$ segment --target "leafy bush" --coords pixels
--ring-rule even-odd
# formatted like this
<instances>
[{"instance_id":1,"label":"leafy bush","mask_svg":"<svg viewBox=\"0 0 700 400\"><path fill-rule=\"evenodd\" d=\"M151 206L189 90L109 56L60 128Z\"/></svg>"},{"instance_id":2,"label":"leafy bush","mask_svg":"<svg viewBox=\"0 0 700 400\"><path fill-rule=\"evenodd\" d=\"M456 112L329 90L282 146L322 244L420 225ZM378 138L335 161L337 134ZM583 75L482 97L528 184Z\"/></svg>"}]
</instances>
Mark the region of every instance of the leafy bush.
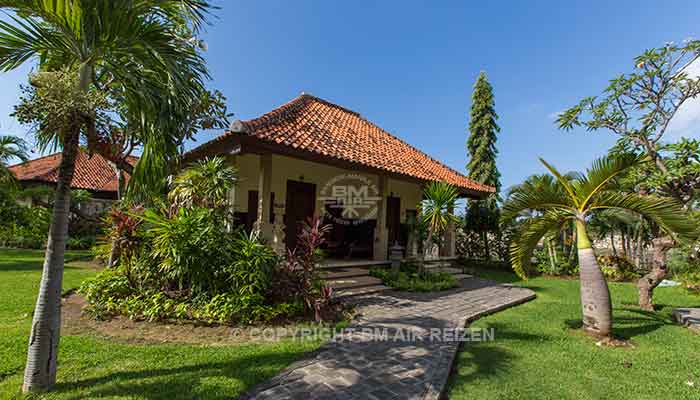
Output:
<instances>
[{"instance_id":1,"label":"leafy bush","mask_svg":"<svg viewBox=\"0 0 700 400\"><path fill-rule=\"evenodd\" d=\"M682 284L685 288L692 292L700 294L700 271L696 271L694 272L686 272L677 276L677 278Z\"/></svg>"},{"instance_id":2,"label":"leafy bush","mask_svg":"<svg viewBox=\"0 0 700 400\"><path fill-rule=\"evenodd\" d=\"M419 274L417 269L414 265L403 264L398 273L394 273L389 269L378 267L370 269L370 275L378 278L382 280L384 284L398 290L417 292L425 292L440 291L450 289L459 286L457 279L449 273L441 272L426 272Z\"/></svg>"},{"instance_id":3,"label":"leafy bush","mask_svg":"<svg viewBox=\"0 0 700 400\"><path fill-rule=\"evenodd\" d=\"M119 260L118 266L102 273L96 278L85 283L80 289L90 303L89 311L101 319L121 314L133 319L160 320L195 320L219 323L248 323L293 317L312 310L317 320L321 320L322 312L330 305L331 290L325 287L316 270L320 255L319 247L328 228L317 219L304 226L298 238L299 247L289 253L284 262L256 236L244 234L241 228L232 228L225 206L228 189L210 191L196 189L211 186L207 182L212 179L229 185L236 172L222 161L211 160L195 165L196 172L180 174L169 197L174 202L149 208L133 207L111 210L108 219L112 227L107 238L109 242L99 249L103 258L107 258L113 242Z\"/></svg>"},{"instance_id":4,"label":"leafy bush","mask_svg":"<svg viewBox=\"0 0 700 400\"><path fill-rule=\"evenodd\" d=\"M607 279L614 281L630 281L638 278L642 275L637 270L634 264L624 257L614 256L598 256L597 260L601 270Z\"/></svg>"},{"instance_id":5,"label":"leafy bush","mask_svg":"<svg viewBox=\"0 0 700 400\"><path fill-rule=\"evenodd\" d=\"M700 272L700 256L698 253L698 244L693 244L691 245L686 245L669 250L667 257L667 264L671 273L674 275L682 275L690 273Z\"/></svg>"}]
</instances>

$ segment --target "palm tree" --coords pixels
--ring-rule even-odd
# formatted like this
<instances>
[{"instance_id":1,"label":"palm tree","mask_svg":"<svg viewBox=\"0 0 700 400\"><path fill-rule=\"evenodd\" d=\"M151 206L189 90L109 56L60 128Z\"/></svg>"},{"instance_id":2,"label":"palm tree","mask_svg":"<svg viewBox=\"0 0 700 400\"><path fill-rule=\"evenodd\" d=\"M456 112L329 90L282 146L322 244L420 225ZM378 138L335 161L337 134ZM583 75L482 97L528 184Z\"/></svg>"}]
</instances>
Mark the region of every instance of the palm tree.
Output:
<instances>
[{"instance_id":1,"label":"palm tree","mask_svg":"<svg viewBox=\"0 0 700 400\"><path fill-rule=\"evenodd\" d=\"M11 185L15 183L15 177L10 171L7 166L12 159L16 158L24 162L28 160L27 147L26 142L21 138L14 136L0 136L0 185Z\"/></svg>"},{"instance_id":2,"label":"palm tree","mask_svg":"<svg viewBox=\"0 0 700 400\"><path fill-rule=\"evenodd\" d=\"M203 59L191 39L203 22L209 6L205 0L126 0L116 1L78 0L2 0L0 5L10 10L9 21L0 20L0 70L6 71L15 69L29 60L38 60L41 72L74 73L73 98L88 97L95 92L107 93L140 122L139 133L143 139L143 153L134 177L159 176L169 151L177 149L170 136L178 127L179 119L186 114L186 108L202 91L204 77L208 77ZM40 124L35 135L41 147L57 146L63 149L40 287L32 324L23 388L24 392L49 390L55 384L57 355L60 335L60 302L70 199L70 190L80 138L84 135L89 148L110 153L108 133L100 132L96 112L76 109L64 125L51 130ZM42 122L52 121L53 115L49 112L42 116Z\"/></svg>"},{"instance_id":3,"label":"palm tree","mask_svg":"<svg viewBox=\"0 0 700 400\"><path fill-rule=\"evenodd\" d=\"M670 199L609 190L616 177L631 167L641 162L639 158L632 156L608 157L595 160L591 168L584 174L574 174L566 177L544 160L540 160L553 176L539 181L539 185L527 185L512 191L504 206L503 215L504 220L515 219L523 213L535 211L535 215L525 221L510 244L510 259L515 270L521 277L525 275L534 249L544 235L571 221L575 222L580 271L581 301L584 331L597 336L610 338L612 331L612 310L609 289L595 257L589 238L587 226L592 214L605 210L622 210L640 215L654 222L666 232L687 237L697 237L697 228L686 216L680 204Z\"/></svg>"},{"instance_id":4,"label":"palm tree","mask_svg":"<svg viewBox=\"0 0 700 400\"><path fill-rule=\"evenodd\" d=\"M426 255L432 248L435 235L440 235L445 232L450 224L456 222L456 218L454 214L454 207L459 194L458 190L453 186L447 183L434 181L430 183L425 187L422 200L418 207L420 211L421 221L427 229L427 238L426 242L428 246L422 253L419 265L422 273L423 271L423 261Z\"/></svg>"},{"instance_id":5,"label":"palm tree","mask_svg":"<svg viewBox=\"0 0 700 400\"><path fill-rule=\"evenodd\" d=\"M169 194L169 198L175 207L191 207L195 205L210 208L221 208L227 204L229 193L236 183L238 178L238 173L236 168L227 164L225 159L221 157L212 157L198 162L180 172L173 180L173 187Z\"/></svg>"}]
</instances>

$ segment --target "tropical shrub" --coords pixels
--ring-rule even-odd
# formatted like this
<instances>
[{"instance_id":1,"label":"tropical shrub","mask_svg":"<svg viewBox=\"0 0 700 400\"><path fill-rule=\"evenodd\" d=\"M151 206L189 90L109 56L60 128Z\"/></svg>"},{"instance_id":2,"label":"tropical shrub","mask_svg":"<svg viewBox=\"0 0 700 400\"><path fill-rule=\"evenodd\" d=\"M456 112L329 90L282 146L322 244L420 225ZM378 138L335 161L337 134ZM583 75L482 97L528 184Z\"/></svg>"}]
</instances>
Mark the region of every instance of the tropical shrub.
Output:
<instances>
[{"instance_id":1,"label":"tropical shrub","mask_svg":"<svg viewBox=\"0 0 700 400\"><path fill-rule=\"evenodd\" d=\"M381 279L384 284L394 289L415 292L425 292L440 291L450 289L459 286L458 282L455 277L448 273L442 272L434 272L424 271L421 274L416 266L409 264L402 264L398 273L394 273L389 269L378 267L370 269L370 275L375 277Z\"/></svg>"},{"instance_id":2,"label":"tropical shrub","mask_svg":"<svg viewBox=\"0 0 700 400\"><path fill-rule=\"evenodd\" d=\"M597 260L604 275L607 279L615 281L630 281L639 278L642 274L637 269L635 265L628 259L623 257L607 255L605 256L598 256Z\"/></svg>"},{"instance_id":3,"label":"tropical shrub","mask_svg":"<svg viewBox=\"0 0 700 400\"><path fill-rule=\"evenodd\" d=\"M667 257L667 264L670 271L673 275L682 275L696 272L700 272L700 257L698 243L686 244L680 247L669 250Z\"/></svg>"}]
</instances>

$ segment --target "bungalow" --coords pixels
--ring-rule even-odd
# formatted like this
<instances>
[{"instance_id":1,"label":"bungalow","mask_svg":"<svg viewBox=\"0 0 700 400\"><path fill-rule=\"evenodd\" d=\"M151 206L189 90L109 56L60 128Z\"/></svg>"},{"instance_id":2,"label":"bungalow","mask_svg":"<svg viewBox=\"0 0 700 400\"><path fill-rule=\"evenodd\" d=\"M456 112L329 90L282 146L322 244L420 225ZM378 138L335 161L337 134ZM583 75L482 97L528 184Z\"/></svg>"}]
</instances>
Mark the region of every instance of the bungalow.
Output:
<instances>
[{"instance_id":1,"label":"bungalow","mask_svg":"<svg viewBox=\"0 0 700 400\"><path fill-rule=\"evenodd\" d=\"M87 215L94 215L110 207L117 198L119 180L114 168L108 161L98 154L90 155L81 149L78 154L76 161L74 176L71 186L74 189L81 189L90 192L92 196L90 200L80 205L81 211ZM8 167L15 176L22 188L43 187L54 188L57 182L61 157L61 153L56 153ZM128 162L134 166L139 158L129 156ZM126 173L123 182L127 182L129 177ZM31 202L31 198L24 201Z\"/></svg>"},{"instance_id":2,"label":"bungalow","mask_svg":"<svg viewBox=\"0 0 700 400\"><path fill-rule=\"evenodd\" d=\"M406 246L411 223L417 216L417 205L421 199L424 184L431 181L447 182L458 188L462 197L483 198L494 192L494 188L477 183L443 164L363 118L359 113L308 94L302 94L289 102L257 118L245 121L235 120L224 134L190 151L185 157L190 161L223 154L238 167L239 183L229 197L236 219L251 229L256 228L279 253L296 246L297 234L301 222L312 216L322 216L332 227L326 248L331 257L387 260L390 246L397 242ZM452 226L439 255L450 256L455 255L455 234Z\"/></svg>"}]
</instances>

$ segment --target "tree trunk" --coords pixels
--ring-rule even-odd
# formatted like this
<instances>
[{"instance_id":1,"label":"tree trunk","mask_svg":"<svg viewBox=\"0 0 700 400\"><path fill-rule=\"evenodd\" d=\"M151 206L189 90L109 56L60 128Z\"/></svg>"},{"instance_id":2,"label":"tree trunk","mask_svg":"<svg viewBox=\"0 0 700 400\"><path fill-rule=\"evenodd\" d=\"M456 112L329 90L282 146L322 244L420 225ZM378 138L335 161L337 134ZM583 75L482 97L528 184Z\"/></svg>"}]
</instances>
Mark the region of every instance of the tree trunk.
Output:
<instances>
[{"instance_id":1,"label":"tree trunk","mask_svg":"<svg viewBox=\"0 0 700 400\"><path fill-rule=\"evenodd\" d=\"M39 291L32 322L23 387L23 392L36 392L49 390L55 384L56 378L57 356L60 336L61 314L60 316L62 283L64 264L64 256L67 239L71 191L70 186L74 173L76 157L78 150L79 129L73 129L69 137L65 137L56 190L52 216Z\"/></svg>"},{"instance_id":2,"label":"tree trunk","mask_svg":"<svg viewBox=\"0 0 700 400\"><path fill-rule=\"evenodd\" d=\"M614 234L612 231L610 234L611 245L612 251L614 256L617 257L617 251L614 242L615 239Z\"/></svg>"},{"instance_id":3,"label":"tree trunk","mask_svg":"<svg viewBox=\"0 0 700 400\"><path fill-rule=\"evenodd\" d=\"M588 333L597 337L610 337L612 333L612 309L609 289L607 283L603 274L599 267L585 229L585 225L583 221L577 221L578 251L578 255L580 268L581 302L583 318L583 329Z\"/></svg>"},{"instance_id":4,"label":"tree trunk","mask_svg":"<svg viewBox=\"0 0 700 400\"><path fill-rule=\"evenodd\" d=\"M650 272L638 280L637 284L639 295L639 306L644 310L653 311L653 291L665 277L667 272L666 257L668 251L675 246L674 240L668 236L661 238L656 238L652 241L653 245L653 260Z\"/></svg>"},{"instance_id":5,"label":"tree trunk","mask_svg":"<svg viewBox=\"0 0 700 400\"><path fill-rule=\"evenodd\" d=\"M482 238L484 245L485 258L487 261L491 259L489 246L488 235L487 231L483 231L482 234Z\"/></svg>"},{"instance_id":6,"label":"tree trunk","mask_svg":"<svg viewBox=\"0 0 700 400\"><path fill-rule=\"evenodd\" d=\"M551 271L552 274L556 274L556 266L553 254L551 240L547 240L546 242Z\"/></svg>"},{"instance_id":7,"label":"tree trunk","mask_svg":"<svg viewBox=\"0 0 700 400\"><path fill-rule=\"evenodd\" d=\"M111 242L110 252L107 264L107 268L111 268L115 266L119 260L119 253L117 247L117 240L113 239ZM114 169L118 179L117 194L117 201L120 201L122 197L124 188L124 176L123 172L117 165L113 164Z\"/></svg>"},{"instance_id":8,"label":"tree trunk","mask_svg":"<svg viewBox=\"0 0 700 400\"><path fill-rule=\"evenodd\" d=\"M418 272L420 276L423 276L425 271L425 259L428 252L432 253L432 249L433 247L432 243L433 233L432 229L429 229L427 238L425 242L427 244L421 252L421 256L418 265Z\"/></svg>"}]
</instances>

